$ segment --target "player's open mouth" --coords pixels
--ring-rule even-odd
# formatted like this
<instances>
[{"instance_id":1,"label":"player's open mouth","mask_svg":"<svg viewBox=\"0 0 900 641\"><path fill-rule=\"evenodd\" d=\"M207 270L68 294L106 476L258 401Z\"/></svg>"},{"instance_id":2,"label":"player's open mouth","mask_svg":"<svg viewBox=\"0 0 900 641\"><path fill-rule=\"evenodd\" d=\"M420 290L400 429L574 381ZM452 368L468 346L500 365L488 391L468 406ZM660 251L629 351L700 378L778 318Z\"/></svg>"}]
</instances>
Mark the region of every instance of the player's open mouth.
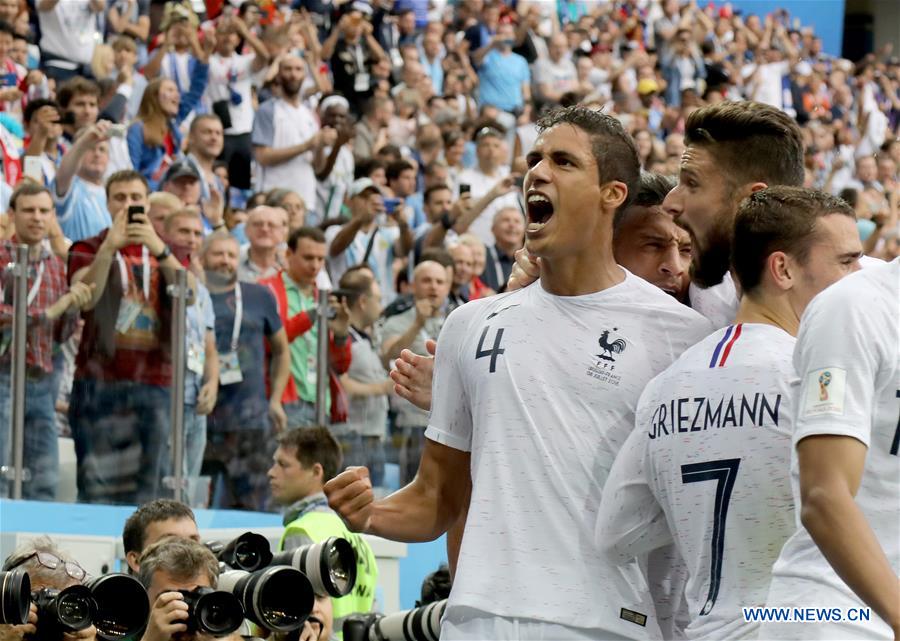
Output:
<instances>
[{"instance_id":1,"label":"player's open mouth","mask_svg":"<svg viewBox=\"0 0 900 641\"><path fill-rule=\"evenodd\" d=\"M552 217L554 213L554 209L553 205L548 197L541 193L532 191L528 194L526 204L527 208L528 220L527 231L530 233L535 233L541 230L548 222Z\"/></svg>"}]
</instances>

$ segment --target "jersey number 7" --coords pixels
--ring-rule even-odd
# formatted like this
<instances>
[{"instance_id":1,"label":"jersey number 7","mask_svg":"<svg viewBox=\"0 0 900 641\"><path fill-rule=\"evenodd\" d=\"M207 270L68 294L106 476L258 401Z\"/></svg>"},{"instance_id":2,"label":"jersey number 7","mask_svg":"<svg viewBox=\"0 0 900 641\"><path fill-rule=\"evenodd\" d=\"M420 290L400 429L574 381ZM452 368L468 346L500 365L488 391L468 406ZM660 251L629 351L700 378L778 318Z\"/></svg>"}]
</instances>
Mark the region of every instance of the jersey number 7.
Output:
<instances>
[{"instance_id":1,"label":"jersey number 7","mask_svg":"<svg viewBox=\"0 0 900 641\"><path fill-rule=\"evenodd\" d=\"M708 615L714 606L719 590L721 578L724 547L725 530L728 507L732 491L737 475L740 459L725 459L681 466L682 482L686 484L713 480L717 481L713 519L713 528L711 540L711 560L709 590L706 602L699 615Z\"/></svg>"}]
</instances>

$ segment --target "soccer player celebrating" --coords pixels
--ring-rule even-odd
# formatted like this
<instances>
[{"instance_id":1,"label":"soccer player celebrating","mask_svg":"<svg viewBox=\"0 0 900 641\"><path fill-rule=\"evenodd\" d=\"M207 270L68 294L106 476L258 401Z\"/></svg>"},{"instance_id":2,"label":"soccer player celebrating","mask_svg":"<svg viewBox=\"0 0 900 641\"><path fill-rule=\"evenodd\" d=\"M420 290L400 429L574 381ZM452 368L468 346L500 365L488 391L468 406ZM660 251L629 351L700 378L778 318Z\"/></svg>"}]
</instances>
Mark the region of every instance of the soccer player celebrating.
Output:
<instances>
[{"instance_id":1,"label":"soccer player celebrating","mask_svg":"<svg viewBox=\"0 0 900 641\"><path fill-rule=\"evenodd\" d=\"M634 143L615 119L593 110L575 107L554 112L540 123L540 134L530 154L524 188L528 212L526 239L530 252L544 261L540 282L525 289L468 303L449 315L438 341L434 402L419 472L413 482L384 500L374 501L367 470L353 467L324 486L330 503L355 530L402 541L431 540L442 534L468 510L454 583L441 634L441 640L503 638L619 639L652 636L656 627L636 562L618 568L601 557L593 543L593 531L603 484L617 452L632 428L635 402L646 383L710 330L707 321L657 288L617 266L612 253L613 214L629 201L639 178L639 166Z\"/></svg>"},{"instance_id":2,"label":"soccer player celebrating","mask_svg":"<svg viewBox=\"0 0 900 641\"><path fill-rule=\"evenodd\" d=\"M673 541L689 569L685 593L691 620L685 631L689 639L756 638L758 623L744 622L741 606L764 606L770 580L770 570L782 545L796 528L789 477L793 367L790 359L802 313L813 296L857 268L862 249L852 208L841 200L819 192L793 187L774 187L753 193L739 208L735 221L732 265L743 294L735 322L693 346L647 386L637 406L636 427L621 450L605 486L598 522L597 541L613 560L627 561Z\"/></svg>"},{"instance_id":3,"label":"soccer player celebrating","mask_svg":"<svg viewBox=\"0 0 900 641\"><path fill-rule=\"evenodd\" d=\"M794 365L801 378L793 431L792 485L799 502L802 527L787 541L775 566L767 606L781 606L842 608L843 620L812 623L767 623L762 625L759 638L800 639L900 639L900 406L900 326L898 320L900 277L900 258L869 267L835 284L812 302L803 319L794 354ZM869 606L876 615L869 620L848 609Z\"/></svg>"}]
</instances>

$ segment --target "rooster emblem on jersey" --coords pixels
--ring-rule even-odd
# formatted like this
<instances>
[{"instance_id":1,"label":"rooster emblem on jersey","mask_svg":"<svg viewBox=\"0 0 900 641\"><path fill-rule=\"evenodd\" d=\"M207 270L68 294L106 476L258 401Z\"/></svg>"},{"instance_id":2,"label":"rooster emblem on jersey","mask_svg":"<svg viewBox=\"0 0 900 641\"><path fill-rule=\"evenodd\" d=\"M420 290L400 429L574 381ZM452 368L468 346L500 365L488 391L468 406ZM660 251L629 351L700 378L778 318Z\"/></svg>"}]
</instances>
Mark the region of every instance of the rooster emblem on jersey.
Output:
<instances>
[{"instance_id":1,"label":"rooster emblem on jersey","mask_svg":"<svg viewBox=\"0 0 900 641\"><path fill-rule=\"evenodd\" d=\"M627 344L622 338L616 339L611 342L609 340L610 331L605 329L602 333L598 341L599 346L603 352L597 355L597 358L602 360L615 361L613 354L618 354L623 352L626 348ZM613 328L613 331L617 331L617 328Z\"/></svg>"}]
</instances>

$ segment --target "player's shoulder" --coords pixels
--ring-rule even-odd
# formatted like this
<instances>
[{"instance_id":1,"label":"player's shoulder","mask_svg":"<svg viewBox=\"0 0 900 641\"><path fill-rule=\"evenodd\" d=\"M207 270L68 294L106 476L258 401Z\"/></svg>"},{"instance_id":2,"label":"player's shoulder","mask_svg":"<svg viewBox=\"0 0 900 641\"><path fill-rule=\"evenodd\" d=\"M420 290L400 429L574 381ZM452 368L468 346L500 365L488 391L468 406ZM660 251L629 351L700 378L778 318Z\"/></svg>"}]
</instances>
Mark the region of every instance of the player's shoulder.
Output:
<instances>
[{"instance_id":1,"label":"player's shoulder","mask_svg":"<svg viewBox=\"0 0 900 641\"><path fill-rule=\"evenodd\" d=\"M488 320L498 316L508 308L519 307L523 306L528 299L527 290L534 286L540 286L536 283L529 287L470 301L456 308L449 314L445 325L467 325Z\"/></svg>"},{"instance_id":2,"label":"player's shoulder","mask_svg":"<svg viewBox=\"0 0 900 641\"><path fill-rule=\"evenodd\" d=\"M814 322L832 323L835 318L851 318L867 324L873 321L880 315L893 315L900 293L900 257L890 262L867 263L866 267L847 276L818 294L809 304L802 319L807 324Z\"/></svg>"},{"instance_id":3,"label":"player's shoulder","mask_svg":"<svg viewBox=\"0 0 900 641\"><path fill-rule=\"evenodd\" d=\"M695 337L693 342L707 335L714 328L708 319L698 312L686 305L679 302L673 297L645 280L625 270L626 278L621 293L623 302L630 305L636 304L641 313L647 316L650 322L659 324L669 332L676 332L683 331Z\"/></svg>"}]
</instances>

